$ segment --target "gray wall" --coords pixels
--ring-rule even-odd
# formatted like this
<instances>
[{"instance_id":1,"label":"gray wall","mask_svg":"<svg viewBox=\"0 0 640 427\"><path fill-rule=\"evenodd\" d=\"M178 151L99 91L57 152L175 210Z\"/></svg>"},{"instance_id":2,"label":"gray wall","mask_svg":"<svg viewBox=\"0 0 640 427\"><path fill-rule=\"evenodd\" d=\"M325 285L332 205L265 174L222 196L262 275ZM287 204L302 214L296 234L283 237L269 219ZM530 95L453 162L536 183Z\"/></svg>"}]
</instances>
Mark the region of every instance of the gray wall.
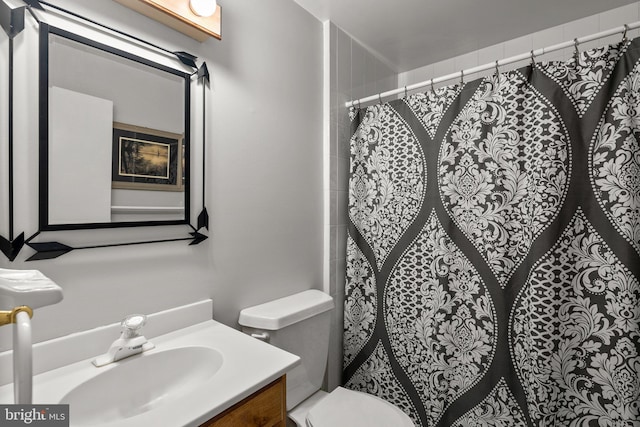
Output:
<instances>
[{"instance_id":1,"label":"gray wall","mask_svg":"<svg viewBox=\"0 0 640 427\"><path fill-rule=\"evenodd\" d=\"M223 41L211 39L201 44L109 0L55 0L54 3L172 50L185 50L206 61L211 74L211 91L207 93L207 206L211 216L210 239L197 246L188 246L185 242L77 251L54 260L24 263L32 251L26 247L16 261L10 264L2 255L0 267L38 269L58 282L64 289L65 299L59 304L37 310L33 322L35 342L118 321L128 313L149 313L211 297L214 301L214 318L235 327L240 308L306 289L322 287L323 272L322 95L322 24L290 0L255 1L234 0L223 3ZM37 230L37 150L36 101L35 80L17 84L16 125L16 163L19 168L16 174L17 232L24 231L28 236ZM0 349L10 348L10 333L0 330ZM8 237L6 214L3 209L0 221L0 235ZM83 231L72 235L75 240L92 240L92 232ZM1 56L6 56L6 35L0 37ZM126 230L121 235L132 239L140 231ZM0 117L7 117L5 100L0 105ZM3 175L1 193L4 208L6 180ZM0 149L7 147L4 134Z\"/></svg>"}]
</instances>

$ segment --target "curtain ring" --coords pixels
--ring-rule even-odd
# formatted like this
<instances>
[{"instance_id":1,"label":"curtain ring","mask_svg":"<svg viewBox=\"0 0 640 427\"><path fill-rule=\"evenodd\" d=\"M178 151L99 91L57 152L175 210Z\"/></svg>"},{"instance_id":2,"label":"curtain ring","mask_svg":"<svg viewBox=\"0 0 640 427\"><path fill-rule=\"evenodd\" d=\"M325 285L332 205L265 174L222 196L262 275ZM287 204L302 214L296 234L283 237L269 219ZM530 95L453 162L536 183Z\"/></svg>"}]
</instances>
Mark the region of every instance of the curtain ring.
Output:
<instances>
[{"instance_id":1,"label":"curtain ring","mask_svg":"<svg viewBox=\"0 0 640 427\"><path fill-rule=\"evenodd\" d=\"M461 86L464 85L464 70L461 70L460 73L460 84Z\"/></svg>"},{"instance_id":2,"label":"curtain ring","mask_svg":"<svg viewBox=\"0 0 640 427\"><path fill-rule=\"evenodd\" d=\"M379 103L382 104L382 100L380 92L378 95Z\"/></svg>"},{"instance_id":3,"label":"curtain ring","mask_svg":"<svg viewBox=\"0 0 640 427\"><path fill-rule=\"evenodd\" d=\"M435 94L434 83L433 77L430 81L431 90L433 94Z\"/></svg>"},{"instance_id":4,"label":"curtain ring","mask_svg":"<svg viewBox=\"0 0 640 427\"><path fill-rule=\"evenodd\" d=\"M576 63L578 62L580 53L579 50L579 43L578 38L575 38L574 41L574 49L575 49L574 53L576 61Z\"/></svg>"},{"instance_id":5,"label":"curtain ring","mask_svg":"<svg viewBox=\"0 0 640 427\"><path fill-rule=\"evenodd\" d=\"M405 84L404 89L405 99L409 98L408 97L408 94L407 87Z\"/></svg>"},{"instance_id":6,"label":"curtain ring","mask_svg":"<svg viewBox=\"0 0 640 427\"><path fill-rule=\"evenodd\" d=\"M361 103L360 99L357 100L358 104L358 110L362 109L361 108Z\"/></svg>"},{"instance_id":7,"label":"curtain ring","mask_svg":"<svg viewBox=\"0 0 640 427\"><path fill-rule=\"evenodd\" d=\"M535 59L534 50L531 50L530 54L531 60L531 66L534 67L535 67L536 63Z\"/></svg>"},{"instance_id":8,"label":"curtain ring","mask_svg":"<svg viewBox=\"0 0 640 427\"><path fill-rule=\"evenodd\" d=\"M499 68L499 60L496 60L495 63L495 75L496 77L499 76L500 73Z\"/></svg>"},{"instance_id":9,"label":"curtain ring","mask_svg":"<svg viewBox=\"0 0 640 427\"><path fill-rule=\"evenodd\" d=\"M627 41L627 33L629 29L629 28L628 24L624 24L623 38L622 41L625 42Z\"/></svg>"}]
</instances>

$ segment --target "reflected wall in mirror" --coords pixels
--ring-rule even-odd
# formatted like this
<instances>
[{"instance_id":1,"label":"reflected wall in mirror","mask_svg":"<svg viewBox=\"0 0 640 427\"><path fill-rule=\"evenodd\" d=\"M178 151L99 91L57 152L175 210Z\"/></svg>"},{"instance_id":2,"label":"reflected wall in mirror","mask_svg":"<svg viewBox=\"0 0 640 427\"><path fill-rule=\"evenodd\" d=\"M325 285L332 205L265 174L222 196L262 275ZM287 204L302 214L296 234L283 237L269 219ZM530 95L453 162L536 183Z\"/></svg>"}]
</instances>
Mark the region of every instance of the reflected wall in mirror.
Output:
<instances>
[{"instance_id":1,"label":"reflected wall in mirror","mask_svg":"<svg viewBox=\"0 0 640 427\"><path fill-rule=\"evenodd\" d=\"M54 230L185 224L189 222L189 146L190 74L48 25L41 23L40 48L40 230Z\"/></svg>"}]
</instances>

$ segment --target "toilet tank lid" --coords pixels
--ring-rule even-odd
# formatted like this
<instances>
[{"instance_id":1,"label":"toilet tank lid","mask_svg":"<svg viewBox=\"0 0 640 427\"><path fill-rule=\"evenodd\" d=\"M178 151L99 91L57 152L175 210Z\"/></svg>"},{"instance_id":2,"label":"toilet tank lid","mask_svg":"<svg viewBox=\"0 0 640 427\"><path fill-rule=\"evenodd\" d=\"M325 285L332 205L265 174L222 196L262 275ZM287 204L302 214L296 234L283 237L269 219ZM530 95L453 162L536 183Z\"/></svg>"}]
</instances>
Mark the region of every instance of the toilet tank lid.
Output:
<instances>
[{"instance_id":1,"label":"toilet tank lid","mask_svg":"<svg viewBox=\"0 0 640 427\"><path fill-rule=\"evenodd\" d=\"M296 294L258 305L241 310L239 318L239 324L243 326L269 330L277 330L332 309L334 305L332 297L322 291L316 290L308 290Z\"/></svg>"}]
</instances>

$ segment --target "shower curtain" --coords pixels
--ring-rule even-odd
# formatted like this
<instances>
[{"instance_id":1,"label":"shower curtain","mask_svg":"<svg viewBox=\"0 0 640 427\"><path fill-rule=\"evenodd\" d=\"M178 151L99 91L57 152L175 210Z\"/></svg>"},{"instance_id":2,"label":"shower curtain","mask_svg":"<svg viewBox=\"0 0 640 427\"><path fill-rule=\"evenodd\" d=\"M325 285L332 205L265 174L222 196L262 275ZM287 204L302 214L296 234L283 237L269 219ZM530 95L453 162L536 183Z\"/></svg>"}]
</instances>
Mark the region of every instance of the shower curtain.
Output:
<instances>
[{"instance_id":1,"label":"shower curtain","mask_svg":"<svg viewBox=\"0 0 640 427\"><path fill-rule=\"evenodd\" d=\"M344 327L344 384L349 388L374 394L396 405L409 415L417 426L640 426L640 88L640 40L583 51L567 62L541 62L471 82L433 89L398 100L350 111L352 123Z\"/></svg>"}]
</instances>

